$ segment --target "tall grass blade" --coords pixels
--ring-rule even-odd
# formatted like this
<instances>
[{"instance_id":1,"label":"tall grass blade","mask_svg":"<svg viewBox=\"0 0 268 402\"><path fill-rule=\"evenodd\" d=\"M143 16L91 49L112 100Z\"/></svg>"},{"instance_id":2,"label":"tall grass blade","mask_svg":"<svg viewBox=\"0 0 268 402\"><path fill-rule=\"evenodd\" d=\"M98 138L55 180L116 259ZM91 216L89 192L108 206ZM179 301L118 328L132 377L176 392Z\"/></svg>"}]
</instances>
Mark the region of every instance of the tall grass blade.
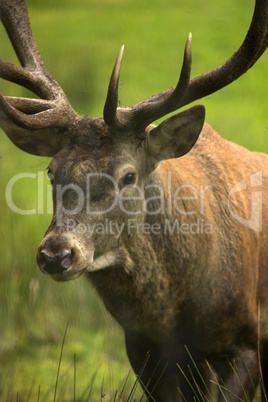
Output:
<instances>
[{"instance_id":1,"label":"tall grass blade","mask_svg":"<svg viewBox=\"0 0 268 402\"><path fill-rule=\"evenodd\" d=\"M180 392L181 398L182 398L184 402L187 402L187 400L183 394L180 388L178 388L179 394Z\"/></svg>"},{"instance_id":2,"label":"tall grass blade","mask_svg":"<svg viewBox=\"0 0 268 402\"><path fill-rule=\"evenodd\" d=\"M264 402L267 402L268 401L267 396L266 390L265 389L263 380L261 378L260 383L260 392L261 394L260 401L263 401L263 397L264 398Z\"/></svg>"},{"instance_id":3,"label":"tall grass blade","mask_svg":"<svg viewBox=\"0 0 268 402\"><path fill-rule=\"evenodd\" d=\"M210 400L206 397L204 393L197 382L196 378L195 377L191 367L189 367L189 370L193 381L198 393L199 393L200 397L201 397L201 401L206 402L206 401L209 402Z\"/></svg>"},{"instance_id":4,"label":"tall grass blade","mask_svg":"<svg viewBox=\"0 0 268 402\"><path fill-rule=\"evenodd\" d=\"M38 393L37 402L41 401L40 400L41 386L39 385L38 389Z\"/></svg>"},{"instance_id":5,"label":"tall grass blade","mask_svg":"<svg viewBox=\"0 0 268 402\"><path fill-rule=\"evenodd\" d=\"M128 381L131 371L130 370L127 376L125 381L124 382L121 392L120 392L118 400L119 400L119 402L122 397ZM114 401L116 400L115 398Z\"/></svg>"},{"instance_id":6,"label":"tall grass blade","mask_svg":"<svg viewBox=\"0 0 268 402\"><path fill-rule=\"evenodd\" d=\"M105 397L104 388L104 375L102 379L101 393L101 402L102 402L102 401Z\"/></svg>"},{"instance_id":7,"label":"tall grass blade","mask_svg":"<svg viewBox=\"0 0 268 402\"><path fill-rule=\"evenodd\" d=\"M239 384L240 384L241 388L243 391L243 393L245 397L246 402L251 402L248 394L244 387L244 386L241 379L240 375L238 371L238 369L235 364L235 360L233 365L229 360L229 364L233 371L235 376L236 377Z\"/></svg>"},{"instance_id":8,"label":"tall grass blade","mask_svg":"<svg viewBox=\"0 0 268 402\"><path fill-rule=\"evenodd\" d=\"M227 402L227 400L226 396L225 396L222 388L218 381L217 377L213 370L208 361L206 361L206 363L214 378L214 382L213 380L210 380L212 381L210 382L216 386L218 390L221 394L225 401Z\"/></svg>"},{"instance_id":9,"label":"tall grass blade","mask_svg":"<svg viewBox=\"0 0 268 402\"><path fill-rule=\"evenodd\" d=\"M264 382L262 369L261 362L261 353L260 338L261 340L260 331L260 300L258 303L258 343L257 348L258 356L259 368L261 379L261 380L260 384L263 396L265 399L265 401L268 401L268 399L266 391L264 386Z\"/></svg>"},{"instance_id":10,"label":"tall grass blade","mask_svg":"<svg viewBox=\"0 0 268 402\"><path fill-rule=\"evenodd\" d=\"M183 370L179 365L178 363L177 366L181 372L185 379L188 384L193 392L194 396L195 397L197 401L202 402L199 397L196 391L191 382L188 378L184 371ZM189 369L190 369L189 365L188 368Z\"/></svg>"},{"instance_id":11,"label":"tall grass blade","mask_svg":"<svg viewBox=\"0 0 268 402\"><path fill-rule=\"evenodd\" d=\"M160 363L160 361L158 361L158 363L155 367L153 371L151 376L146 384L144 384L142 383L144 388L148 393L148 388L153 378L158 367ZM153 392L153 391L154 390L150 391Z\"/></svg>"},{"instance_id":12,"label":"tall grass blade","mask_svg":"<svg viewBox=\"0 0 268 402\"><path fill-rule=\"evenodd\" d=\"M116 402L117 398L116 400L117 396L117 392L116 390L114 397L113 402ZM119 397L118 401L120 401L120 394Z\"/></svg>"},{"instance_id":13,"label":"tall grass blade","mask_svg":"<svg viewBox=\"0 0 268 402\"><path fill-rule=\"evenodd\" d=\"M63 339L61 349L59 361L58 366L57 375L56 379L54 395L54 400L52 401L56 402L56 400L57 390L59 377L61 364L62 359L63 351L64 346L67 332L69 324L70 323L67 323Z\"/></svg>"},{"instance_id":14,"label":"tall grass blade","mask_svg":"<svg viewBox=\"0 0 268 402\"><path fill-rule=\"evenodd\" d=\"M211 400L212 400L212 396L208 386L207 385L201 373L192 356L189 350L186 345L184 345L187 352L194 366L194 367L198 374L205 388L207 393Z\"/></svg>"},{"instance_id":15,"label":"tall grass blade","mask_svg":"<svg viewBox=\"0 0 268 402\"><path fill-rule=\"evenodd\" d=\"M153 392L158 384L167 368L168 364L167 362L166 364L160 375L157 380L154 386L155 387L153 387L151 392Z\"/></svg>"},{"instance_id":16,"label":"tall grass blade","mask_svg":"<svg viewBox=\"0 0 268 402\"><path fill-rule=\"evenodd\" d=\"M127 400L127 402L131 402L133 400L133 396L137 387L138 384L140 380L146 366L150 357L150 355L148 351L147 353L143 363L140 373L136 376L136 379L133 385Z\"/></svg>"},{"instance_id":17,"label":"tall grass blade","mask_svg":"<svg viewBox=\"0 0 268 402\"><path fill-rule=\"evenodd\" d=\"M88 385L83 392L80 398L81 401L89 401L91 396L92 391L94 382L97 374L97 370L92 376L90 381ZM87 397L86 399L86 394L88 394Z\"/></svg>"},{"instance_id":18,"label":"tall grass blade","mask_svg":"<svg viewBox=\"0 0 268 402\"><path fill-rule=\"evenodd\" d=\"M76 356L74 353L74 402L76 401Z\"/></svg>"}]
</instances>

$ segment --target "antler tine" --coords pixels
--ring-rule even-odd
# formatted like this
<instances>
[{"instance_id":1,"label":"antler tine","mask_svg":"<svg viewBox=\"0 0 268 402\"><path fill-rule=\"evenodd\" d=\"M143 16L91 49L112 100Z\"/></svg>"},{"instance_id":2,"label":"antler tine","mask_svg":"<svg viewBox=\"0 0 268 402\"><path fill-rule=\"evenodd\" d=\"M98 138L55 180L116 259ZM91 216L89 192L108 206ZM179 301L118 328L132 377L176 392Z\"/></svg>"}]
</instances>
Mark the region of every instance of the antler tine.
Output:
<instances>
[{"instance_id":1,"label":"antler tine","mask_svg":"<svg viewBox=\"0 0 268 402\"><path fill-rule=\"evenodd\" d=\"M116 112L116 119L117 128L137 130L142 129L157 119L190 103L196 100L213 93L222 88L228 85L246 72L258 59L266 49L268 45L268 34L267 30L268 24L268 0L256 0L254 13L250 27L246 37L240 48L222 65L207 73L187 82L187 85L180 87L180 83L175 87L153 96L131 107L123 108L118 108ZM190 58L186 63L189 67L183 66L182 71L182 75L190 73ZM189 52L191 39L188 38L185 53Z\"/></svg>"},{"instance_id":2,"label":"antler tine","mask_svg":"<svg viewBox=\"0 0 268 402\"><path fill-rule=\"evenodd\" d=\"M137 111L135 111L135 106L133 107L134 111L136 127L145 128L152 122L178 108L178 104L182 101L187 91L188 85L189 87L192 60L191 51L192 35L191 32L188 36L185 47L183 64L182 67L179 80L177 86L170 91L168 91L160 96L160 100L157 94L155 97L147 99L145 108L141 108L137 107Z\"/></svg>"},{"instance_id":3,"label":"antler tine","mask_svg":"<svg viewBox=\"0 0 268 402\"><path fill-rule=\"evenodd\" d=\"M34 99L25 101L20 98L14 98L4 97L0 92L0 104L1 108L12 121L22 127L35 129L49 127L65 127L69 126L71 121L77 118L78 116L71 106L65 94L59 85L50 75L46 69L37 48L32 32L28 16L26 0L6 0L0 2L0 15L1 19L16 53L21 63L22 67L17 66L4 60L0 59L0 78L2 78L21 85L27 88L43 99L40 103ZM35 114L27 114L31 110ZM31 102L34 106L30 106Z\"/></svg>"},{"instance_id":4,"label":"antler tine","mask_svg":"<svg viewBox=\"0 0 268 402\"><path fill-rule=\"evenodd\" d=\"M57 83L49 75L49 81L47 70L45 76L43 76L45 70L43 65L43 70L38 72L38 65L32 72L28 67L23 68L2 59L0 59L0 78L4 79L9 81L20 85L30 90L37 95L41 97L48 98L55 98L55 94L51 90L51 86L52 82L59 87Z\"/></svg>"},{"instance_id":5,"label":"antler tine","mask_svg":"<svg viewBox=\"0 0 268 402\"><path fill-rule=\"evenodd\" d=\"M35 129L59 127L64 128L68 128L70 125L70 117L67 108L59 106L57 100L51 101L44 101L38 102L38 99L33 99L13 98L5 97L0 93L0 110L3 110L9 118L19 126L23 128L34 130ZM32 112L35 114L29 114L26 112Z\"/></svg>"},{"instance_id":6,"label":"antler tine","mask_svg":"<svg viewBox=\"0 0 268 402\"><path fill-rule=\"evenodd\" d=\"M139 104L135 105L131 108L117 108L118 98L118 86L120 70L124 47L122 47L114 67L110 82L106 101L104 109L104 117L106 124L118 130L123 130L127 126L134 130L140 128L142 123L144 128L153 121L170 112L171 109L176 111L178 100L183 98L189 84L191 68L191 47L192 35L190 32L185 46L184 59L179 80L177 86L170 91L162 94L163 96L156 95L149 98Z\"/></svg>"},{"instance_id":7,"label":"antler tine","mask_svg":"<svg viewBox=\"0 0 268 402\"><path fill-rule=\"evenodd\" d=\"M217 68L205 74L198 77L191 81L186 95L181 106L187 105L195 100L211 94L228 85L237 79L251 68L256 62L266 49L268 45L268 0L256 0L254 12L250 27L244 41L238 50L223 64Z\"/></svg>"},{"instance_id":8,"label":"antler tine","mask_svg":"<svg viewBox=\"0 0 268 402\"><path fill-rule=\"evenodd\" d=\"M107 96L103 112L106 124L112 127L120 127L120 124L117 118L118 92L118 87L121 67L124 50L124 44L121 48L114 67L109 84Z\"/></svg>"},{"instance_id":9,"label":"antler tine","mask_svg":"<svg viewBox=\"0 0 268 402\"><path fill-rule=\"evenodd\" d=\"M4 99L6 103L18 110L29 115L30 114L39 113L55 107L54 101L40 99L19 97L4 96ZM0 92L0 96L1 98L1 94Z\"/></svg>"},{"instance_id":10,"label":"antler tine","mask_svg":"<svg viewBox=\"0 0 268 402\"><path fill-rule=\"evenodd\" d=\"M27 11L27 6L25 0L16 0L12 2L6 1L1 2L0 13L1 19L9 37L15 51L23 67L27 67L30 69L35 69L36 63L40 65L41 59L37 48L33 38Z\"/></svg>"},{"instance_id":11,"label":"antler tine","mask_svg":"<svg viewBox=\"0 0 268 402\"><path fill-rule=\"evenodd\" d=\"M52 82L58 86L49 74L46 69L39 53L32 33L25 0L16 0L12 2L6 1L1 2L0 9L0 16L15 51L23 68L14 65L3 60L1 60L0 66L1 78L23 85L38 95L47 98L55 97L50 89Z\"/></svg>"}]
</instances>

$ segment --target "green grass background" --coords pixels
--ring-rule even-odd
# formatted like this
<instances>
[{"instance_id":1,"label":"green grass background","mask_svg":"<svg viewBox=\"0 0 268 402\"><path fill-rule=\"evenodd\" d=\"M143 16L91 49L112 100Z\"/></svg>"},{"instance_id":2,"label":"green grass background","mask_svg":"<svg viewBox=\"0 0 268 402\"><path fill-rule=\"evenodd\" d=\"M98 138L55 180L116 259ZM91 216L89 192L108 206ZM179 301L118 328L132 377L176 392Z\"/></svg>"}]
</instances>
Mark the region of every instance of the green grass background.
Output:
<instances>
[{"instance_id":1,"label":"green grass background","mask_svg":"<svg viewBox=\"0 0 268 402\"><path fill-rule=\"evenodd\" d=\"M51 219L51 214L45 212L51 208L49 185L45 171L50 159L31 156L19 151L0 131L0 359L0 401L20 401L53 400L59 357L66 324L69 323L63 354L56 400L89 399L95 401L100 400L102 394L106 394L106 400L111 400L116 391L121 389L130 368L124 349L123 333L105 310L89 283L84 278L68 283L55 283L39 271L35 261L36 250ZM189 0L27 0L33 29L39 49L48 69L64 89L77 112L97 117L101 115L111 71L121 45L126 44L120 83L120 101L122 105L135 103L145 98L175 85L178 79L185 41L189 32L193 34L193 58L192 77L202 74L222 63L235 51L242 41L249 25L254 5L253 0L203 1ZM252 69L235 83L202 101L207 111L206 120L225 137L252 150L268 152L267 84L268 52ZM40 177L44 177L44 185L39 181L39 195L42 187L45 213L22 216L11 211L6 202L5 191L8 182L15 175L23 172L38 173ZM34 179L24 179L15 184L13 194L15 202L20 208L30 209L37 208L38 196L38 182ZM0 57L13 62L17 62L2 26L0 32ZM1 81L0 90L7 95L26 96L27 92L20 87ZM135 379L133 374L128 383L130 388Z\"/></svg>"}]
</instances>

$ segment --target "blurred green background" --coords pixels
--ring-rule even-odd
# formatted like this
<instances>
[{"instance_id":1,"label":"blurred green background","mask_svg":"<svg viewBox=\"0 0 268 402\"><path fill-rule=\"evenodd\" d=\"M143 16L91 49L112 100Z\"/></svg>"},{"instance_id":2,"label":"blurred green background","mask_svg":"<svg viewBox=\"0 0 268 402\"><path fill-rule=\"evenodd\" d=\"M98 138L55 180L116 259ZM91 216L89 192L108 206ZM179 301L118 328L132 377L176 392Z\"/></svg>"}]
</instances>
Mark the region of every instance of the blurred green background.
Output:
<instances>
[{"instance_id":1,"label":"blurred green background","mask_svg":"<svg viewBox=\"0 0 268 402\"><path fill-rule=\"evenodd\" d=\"M56 283L40 272L35 261L35 253L51 218L50 189L45 170L50 159L31 156L19 151L0 131L0 267L1 271L0 290L0 401L53 400L59 359L65 328L69 322L62 358L56 400L100 400L105 393L105 400L111 400L118 389L118 396L130 369L124 348L123 332L106 311L89 283L84 278L68 283ZM120 83L120 101L122 105L132 104L175 85L178 79L186 39L189 32L193 34L193 56L192 77L202 74L222 63L235 51L242 41L249 26L254 6L254 0L203 1L191 0L28 0L28 7L34 33L41 54L49 71L64 89L77 112L95 117L101 116L111 71L121 45L126 44ZM268 56L267 51L254 68L232 85L201 101L206 106L207 114L206 120L223 136L252 150L268 152L267 78ZM13 187L13 200L18 207L24 209L37 209L38 202L42 201L44 212L37 213L23 216L12 211L7 204L5 194L7 184L15 175L24 172L39 175L18 180ZM1 25L0 30L0 57L18 63ZM20 87L1 81L0 90L6 95L27 96L27 92ZM135 378L133 374L128 381L128 390L133 385Z\"/></svg>"}]
</instances>

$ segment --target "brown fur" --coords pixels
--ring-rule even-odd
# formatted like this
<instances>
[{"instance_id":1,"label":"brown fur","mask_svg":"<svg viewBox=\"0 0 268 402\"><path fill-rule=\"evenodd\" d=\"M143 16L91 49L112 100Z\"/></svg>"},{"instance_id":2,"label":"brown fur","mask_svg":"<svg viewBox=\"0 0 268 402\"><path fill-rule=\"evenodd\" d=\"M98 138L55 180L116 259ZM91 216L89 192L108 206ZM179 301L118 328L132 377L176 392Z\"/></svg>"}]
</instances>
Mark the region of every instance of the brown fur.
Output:
<instances>
[{"instance_id":1,"label":"brown fur","mask_svg":"<svg viewBox=\"0 0 268 402\"><path fill-rule=\"evenodd\" d=\"M121 222L131 219L135 220L134 229L128 233L125 229L118 240L103 234L89 239L75 232L68 247L81 247L79 271L86 269L87 275L96 288L107 308L125 330L128 355L135 371L139 374L147 352L152 354L142 375L142 382L146 384L157 366L155 376L148 388L152 389L162 369L168 364L165 373L153 393L155 400L179 400L178 386L189 401L193 399L192 392L181 374L177 364L185 371L191 381L187 365L192 364L186 346L199 368L208 386L214 378L205 362L209 362L230 391L243 398L243 391L231 369L230 362L235 360L245 388L251 396L254 392L245 365L256 385L260 375L257 354L259 340L261 347L266 345L268 333L267 311L268 299L266 289L268 266L266 228L268 224L267 201L268 175L268 156L251 152L222 138L206 123L196 145L187 155L180 158L162 161L154 172L149 173L150 166L149 159L141 171L139 157L144 151L144 145L134 140L126 153L125 144L115 142L100 149L102 156L95 159L95 151L80 139L78 152L75 146L62 154L56 155L51 165L59 183L65 184L60 167L65 159L67 183L72 177L83 187L84 172L89 168L108 173L117 178L118 166L135 159L136 169L140 168L138 183L144 190L150 184L156 184L165 190L164 212L161 210L162 200L155 189L145 192L149 211L162 211L154 215L122 215L117 207L109 213L97 218L99 223L108 218L112 221ZM262 231L258 232L241 224L229 213L228 196L231 188L245 178L248 190L239 191L232 201L232 211L249 220L252 191L262 191L263 200ZM50 249L57 233L57 253L63 247L59 238L65 239L67 223L58 228L54 221L39 249ZM190 225L202 220L207 229L201 233L172 232L172 227L177 218L180 225ZM84 250L95 249L95 259L113 253L113 261L94 267L94 261L90 262ZM249 177L258 171L262 171L262 184L255 188L250 188ZM97 199L99 209L107 197L107 191L96 182L93 191L104 194ZM188 185L180 194L181 198L176 205L168 198L182 185ZM79 222L92 222L92 218L83 211L74 217ZM161 230L154 233L149 233L155 223L160 224ZM165 229L166 219L171 223L171 233ZM267 356L263 355L263 369L267 370ZM62 276L55 276L59 280L68 279L68 272ZM258 327L259 319L261 324L261 339L258 339ZM143 233L135 227L148 229ZM129 210L134 211L135 207L131 203ZM115 148L117 157L112 160ZM186 216L185 211L195 212ZM70 271L78 269L74 264ZM192 188L197 190L198 196L193 192ZM196 382L200 380L195 373ZM223 392L228 399L228 392Z\"/></svg>"}]
</instances>

